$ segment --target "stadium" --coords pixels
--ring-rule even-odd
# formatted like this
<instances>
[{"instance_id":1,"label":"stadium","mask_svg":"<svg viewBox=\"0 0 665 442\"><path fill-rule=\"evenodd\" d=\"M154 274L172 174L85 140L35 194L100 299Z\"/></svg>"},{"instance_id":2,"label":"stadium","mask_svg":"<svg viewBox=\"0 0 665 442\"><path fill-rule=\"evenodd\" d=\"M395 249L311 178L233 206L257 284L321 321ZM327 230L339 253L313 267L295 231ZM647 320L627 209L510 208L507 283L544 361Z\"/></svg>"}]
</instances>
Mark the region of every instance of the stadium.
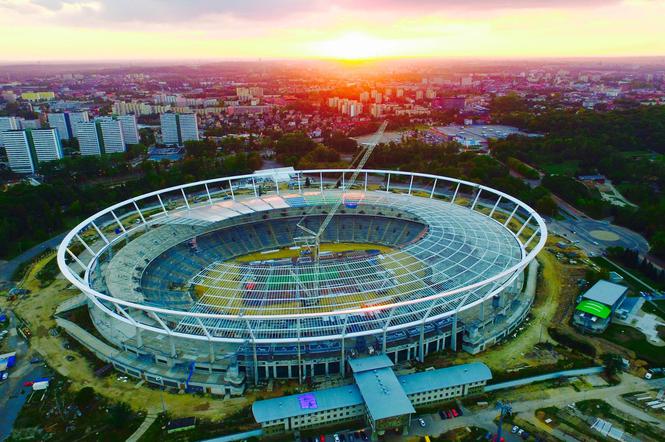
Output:
<instances>
[{"instance_id":1,"label":"stadium","mask_svg":"<svg viewBox=\"0 0 665 442\"><path fill-rule=\"evenodd\" d=\"M509 337L528 315L534 292L525 289L530 264L547 241L545 222L533 209L509 195L474 183L435 175L383 170L328 169L295 171L271 170L198 182L157 191L116 204L87 219L66 235L57 253L61 272L83 294L59 310L59 323L70 335L116 369L159 386L224 395L241 395L246 387L277 379L305 380L319 376L345 376L349 359L382 352L396 364L425 358L428 354L444 350L478 352ZM86 329L67 320L66 310L87 306L93 326Z\"/></svg>"}]
</instances>

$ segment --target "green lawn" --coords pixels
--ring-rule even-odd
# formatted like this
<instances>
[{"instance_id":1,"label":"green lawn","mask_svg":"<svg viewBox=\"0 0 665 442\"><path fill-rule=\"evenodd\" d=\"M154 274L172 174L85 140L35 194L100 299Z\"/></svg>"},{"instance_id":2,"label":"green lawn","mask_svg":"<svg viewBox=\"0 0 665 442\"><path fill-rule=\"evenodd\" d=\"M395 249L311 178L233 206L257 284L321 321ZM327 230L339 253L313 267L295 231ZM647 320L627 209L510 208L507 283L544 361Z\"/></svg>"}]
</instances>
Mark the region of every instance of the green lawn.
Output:
<instances>
[{"instance_id":1,"label":"green lawn","mask_svg":"<svg viewBox=\"0 0 665 442\"><path fill-rule=\"evenodd\" d=\"M578 168L578 161L571 160L559 163L551 163L542 165L541 169L548 174L562 175L569 176L575 176L577 172Z\"/></svg>"},{"instance_id":2,"label":"green lawn","mask_svg":"<svg viewBox=\"0 0 665 442\"><path fill-rule=\"evenodd\" d=\"M614 271L624 277L624 283L630 286L635 291L652 291L647 287L631 276L627 274L624 269L617 266L621 264L616 264L604 257L600 256L589 258L597 265L609 271ZM664 287L643 274L638 270L626 268L626 270L636 277L643 281L647 284L657 289L663 289Z\"/></svg>"},{"instance_id":3,"label":"green lawn","mask_svg":"<svg viewBox=\"0 0 665 442\"><path fill-rule=\"evenodd\" d=\"M665 352L662 347L658 347L651 344L647 341L645 335L638 330L632 327L614 324L610 324L607 330L600 336L610 341L620 345L635 352L638 358L656 365L665 365Z\"/></svg>"}]
</instances>

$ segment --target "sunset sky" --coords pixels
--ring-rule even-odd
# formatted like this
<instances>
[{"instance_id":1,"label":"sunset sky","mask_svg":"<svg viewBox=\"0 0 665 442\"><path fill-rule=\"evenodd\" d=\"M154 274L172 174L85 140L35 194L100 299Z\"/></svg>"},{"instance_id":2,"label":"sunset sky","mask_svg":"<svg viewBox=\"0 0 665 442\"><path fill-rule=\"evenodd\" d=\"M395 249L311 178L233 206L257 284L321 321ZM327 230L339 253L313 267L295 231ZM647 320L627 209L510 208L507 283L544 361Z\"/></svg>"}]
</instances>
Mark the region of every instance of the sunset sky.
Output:
<instances>
[{"instance_id":1,"label":"sunset sky","mask_svg":"<svg viewBox=\"0 0 665 442\"><path fill-rule=\"evenodd\" d=\"M0 0L0 63L30 61L212 59L354 59L400 57L473 57L507 58L576 56L636 56L665 55L665 0L298 0Z\"/></svg>"}]
</instances>

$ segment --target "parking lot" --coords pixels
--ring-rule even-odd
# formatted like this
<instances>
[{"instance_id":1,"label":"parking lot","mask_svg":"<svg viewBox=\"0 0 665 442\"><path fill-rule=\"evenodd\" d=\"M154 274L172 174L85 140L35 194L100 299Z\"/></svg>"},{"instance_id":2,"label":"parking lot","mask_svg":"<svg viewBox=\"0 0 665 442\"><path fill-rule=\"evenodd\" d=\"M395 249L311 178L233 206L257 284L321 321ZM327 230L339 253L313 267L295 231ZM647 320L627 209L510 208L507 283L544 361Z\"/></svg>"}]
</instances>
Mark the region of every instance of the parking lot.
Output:
<instances>
[{"instance_id":1,"label":"parking lot","mask_svg":"<svg viewBox=\"0 0 665 442\"><path fill-rule=\"evenodd\" d=\"M369 441L371 437L371 428L363 428L365 429L351 430L344 430L333 433L324 433L318 436L303 437L299 438L301 442L362 442Z\"/></svg>"}]
</instances>

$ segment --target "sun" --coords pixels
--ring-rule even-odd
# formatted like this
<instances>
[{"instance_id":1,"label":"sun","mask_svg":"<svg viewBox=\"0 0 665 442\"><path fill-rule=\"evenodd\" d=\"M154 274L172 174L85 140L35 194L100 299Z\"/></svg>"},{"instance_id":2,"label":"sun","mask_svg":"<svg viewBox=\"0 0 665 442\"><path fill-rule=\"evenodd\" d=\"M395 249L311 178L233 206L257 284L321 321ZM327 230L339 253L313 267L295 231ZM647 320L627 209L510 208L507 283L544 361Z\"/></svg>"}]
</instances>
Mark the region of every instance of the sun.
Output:
<instances>
[{"instance_id":1,"label":"sun","mask_svg":"<svg viewBox=\"0 0 665 442\"><path fill-rule=\"evenodd\" d=\"M313 52L317 57L347 60L358 60L378 58L393 55L393 46L390 41L368 35L361 32L348 32L331 39L313 43Z\"/></svg>"}]
</instances>

